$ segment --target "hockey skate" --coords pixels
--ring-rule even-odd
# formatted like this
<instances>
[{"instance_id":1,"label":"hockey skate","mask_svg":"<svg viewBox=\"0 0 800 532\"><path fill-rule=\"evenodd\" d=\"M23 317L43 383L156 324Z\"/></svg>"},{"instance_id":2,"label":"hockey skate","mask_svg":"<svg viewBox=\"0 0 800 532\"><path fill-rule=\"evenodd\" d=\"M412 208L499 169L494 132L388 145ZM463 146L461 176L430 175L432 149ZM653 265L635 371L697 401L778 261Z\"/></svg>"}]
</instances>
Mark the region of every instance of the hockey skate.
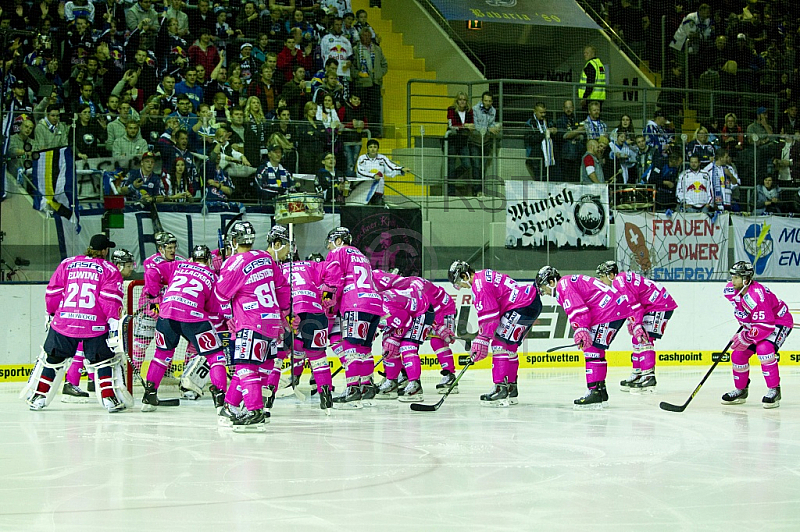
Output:
<instances>
[{"instance_id":1,"label":"hockey skate","mask_svg":"<svg viewBox=\"0 0 800 532\"><path fill-rule=\"evenodd\" d=\"M423 395L423 390L419 380L408 380L403 392L403 394L398 396L398 400L402 402L421 402L424 400Z\"/></svg>"},{"instance_id":2,"label":"hockey skate","mask_svg":"<svg viewBox=\"0 0 800 532\"><path fill-rule=\"evenodd\" d=\"M495 383L493 389L489 393L483 394L480 397L481 405L493 407L508 407L510 403L508 398L509 394L508 385L505 381L501 383Z\"/></svg>"},{"instance_id":3,"label":"hockey skate","mask_svg":"<svg viewBox=\"0 0 800 532\"><path fill-rule=\"evenodd\" d=\"M142 412L151 412L156 410L159 405L168 406L179 406L180 400L176 398L172 399L167 399L162 402L157 398L157 392L153 383L146 381L144 393L142 400Z\"/></svg>"},{"instance_id":4,"label":"hockey skate","mask_svg":"<svg viewBox=\"0 0 800 532\"><path fill-rule=\"evenodd\" d=\"M592 383L594 387L589 389L583 397L574 400L574 409L583 410L598 410L603 408L603 394L601 389L597 383Z\"/></svg>"},{"instance_id":5,"label":"hockey skate","mask_svg":"<svg viewBox=\"0 0 800 532\"><path fill-rule=\"evenodd\" d=\"M402 369L400 374L398 375L397 382L397 393L398 397L403 396L405 388L408 382L408 378L406 374L405 369Z\"/></svg>"},{"instance_id":6,"label":"hockey skate","mask_svg":"<svg viewBox=\"0 0 800 532\"><path fill-rule=\"evenodd\" d=\"M633 370L628 378L620 381L620 390L624 392L629 392L632 384L640 377L641 373L639 370Z\"/></svg>"},{"instance_id":7,"label":"hockey skate","mask_svg":"<svg viewBox=\"0 0 800 532\"><path fill-rule=\"evenodd\" d=\"M269 418L265 414L263 410L260 409L251 411L247 410L240 416L234 419L232 425L233 432L243 433L252 432L266 432L266 426L269 422Z\"/></svg>"},{"instance_id":8,"label":"hockey skate","mask_svg":"<svg viewBox=\"0 0 800 532\"><path fill-rule=\"evenodd\" d=\"M321 386L320 401L320 408L325 411L326 415L330 415L330 411L333 407L333 401L331 387L332 386L326 385Z\"/></svg>"},{"instance_id":9,"label":"hockey skate","mask_svg":"<svg viewBox=\"0 0 800 532\"><path fill-rule=\"evenodd\" d=\"M224 392L212 384L209 387L209 391L211 395L214 406L218 414L219 414L224 404L225 392Z\"/></svg>"},{"instance_id":10,"label":"hockey skate","mask_svg":"<svg viewBox=\"0 0 800 532\"><path fill-rule=\"evenodd\" d=\"M87 392L90 393L94 393L95 391L95 383L94 379L89 379L87 386Z\"/></svg>"},{"instance_id":11,"label":"hockey skate","mask_svg":"<svg viewBox=\"0 0 800 532\"><path fill-rule=\"evenodd\" d=\"M179 388L182 394L182 397L185 399L195 401L193 400L198 400L201 396L201 394L198 394L195 390L191 390L186 388L181 385Z\"/></svg>"},{"instance_id":12,"label":"hockey skate","mask_svg":"<svg viewBox=\"0 0 800 532\"><path fill-rule=\"evenodd\" d=\"M436 389L437 393L441 394L445 394L452 384L455 382L456 378L455 374L451 372L446 370L442 370L442 380L436 385ZM457 384L456 384L450 393L453 394L458 394L459 392Z\"/></svg>"},{"instance_id":13,"label":"hockey skate","mask_svg":"<svg viewBox=\"0 0 800 532\"><path fill-rule=\"evenodd\" d=\"M120 412L126 410L125 404L119 401L114 395L110 397L104 397L102 400L103 405L109 413L115 413Z\"/></svg>"},{"instance_id":14,"label":"hockey skate","mask_svg":"<svg viewBox=\"0 0 800 532\"><path fill-rule=\"evenodd\" d=\"M62 391L61 402L68 403L87 403L89 399L89 393L82 390L79 386L75 386L68 382L65 382Z\"/></svg>"},{"instance_id":15,"label":"hockey skate","mask_svg":"<svg viewBox=\"0 0 800 532\"><path fill-rule=\"evenodd\" d=\"M364 407L361 401L361 393L359 385L353 385L351 386L347 386L346 390L341 394L333 398L333 404L334 408L343 409L359 409Z\"/></svg>"},{"instance_id":16,"label":"hockey skate","mask_svg":"<svg viewBox=\"0 0 800 532\"><path fill-rule=\"evenodd\" d=\"M360 389L361 393L362 403L365 406L373 406L377 394L378 388L371 380L366 384L361 384Z\"/></svg>"},{"instance_id":17,"label":"hockey skate","mask_svg":"<svg viewBox=\"0 0 800 532\"><path fill-rule=\"evenodd\" d=\"M643 372L635 381L630 384L630 393L634 394L655 393L657 384L654 372L650 371L651 372Z\"/></svg>"},{"instance_id":18,"label":"hockey skate","mask_svg":"<svg viewBox=\"0 0 800 532\"><path fill-rule=\"evenodd\" d=\"M748 379L747 386L743 389L735 389L732 391L727 393L722 396L722 405L733 405L744 404L748 396L748 391L750 380Z\"/></svg>"},{"instance_id":19,"label":"hockey skate","mask_svg":"<svg viewBox=\"0 0 800 532\"><path fill-rule=\"evenodd\" d=\"M514 383L508 383L508 397L509 405L516 405L519 403L518 396L518 387L516 382Z\"/></svg>"},{"instance_id":20,"label":"hockey skate","mask_svg":"<svg viewBox=\"0 0 800 532\"><path fill-rule=\"evenodd\" d=\"M375 399L381 400L398 399L398 384L396 380L385 379L380 386L377 394Z\"/></svg>"},{"instance_id":21,"label":"hockey skate","mask_svg":"<svg viewBox=\"0 0 800 532\"><path fill-rule=\"evenodd\" d=\"M35 393L27 400L30 410L34 411L38 411L44 409L46 405L46 397L39 393Z\"/></svg>"},{"instance_id":22,"label":"hockey skate","mask_svg":"<svg viewBox=\"0 0 800 532\"><path fill-rule=\"evenodd\" d=\"M775 388L769 388L766 394L762 399L763 408L768 409L776 408L780 406L781 394L780 386L776 386Z\"/></svg>"},{"instance_id":23,"label":"hockey skate","mask_svg":"<svg viewBox=\"0 0 800 532\"><path fill-rule=\"evenodd\" d=\"M229 404L225 403L221 408L218 414L218 418L217 418L219 426L228 427L232 426L233 421L238 417L238 413L236 410L236 408Z\"/></svg>"}]
</instances>

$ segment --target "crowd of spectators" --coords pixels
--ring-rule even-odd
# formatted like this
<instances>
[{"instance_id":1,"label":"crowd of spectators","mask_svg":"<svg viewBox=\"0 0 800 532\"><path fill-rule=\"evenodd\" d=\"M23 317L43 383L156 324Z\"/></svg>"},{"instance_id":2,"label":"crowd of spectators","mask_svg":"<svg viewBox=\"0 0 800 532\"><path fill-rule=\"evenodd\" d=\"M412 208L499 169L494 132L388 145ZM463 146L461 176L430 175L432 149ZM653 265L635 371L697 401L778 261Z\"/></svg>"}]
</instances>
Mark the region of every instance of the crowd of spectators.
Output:
<instances>
[{"instance_id":1,"label":"crowd of spectators","mask_svg":"<svg viewBox=\"0 0 800 532\"><path fill-rule=\"evenodd\" d=\"M264 201L286 190L292 179L265 179L277 162L285 172L313 174L323 170L323 154L333 153L340 176L354 175L362 137L381 134L381 84L388 66L365 10L352 11L350 0L199 0L188 6L181 0L90 1L16 0L0 7L0 29L9 44L1 64L5 101L4 130L13 159L6 168L13 175L32 152L71 145L79 161L110 157L123 168L134 167L121 182L117 171L105 187L117 182L118 188L135 201L193 201L206 195L217 201ZM161 173L157 179L141 179L144 166L160 160Z\"/></svg>"}]
</instances>

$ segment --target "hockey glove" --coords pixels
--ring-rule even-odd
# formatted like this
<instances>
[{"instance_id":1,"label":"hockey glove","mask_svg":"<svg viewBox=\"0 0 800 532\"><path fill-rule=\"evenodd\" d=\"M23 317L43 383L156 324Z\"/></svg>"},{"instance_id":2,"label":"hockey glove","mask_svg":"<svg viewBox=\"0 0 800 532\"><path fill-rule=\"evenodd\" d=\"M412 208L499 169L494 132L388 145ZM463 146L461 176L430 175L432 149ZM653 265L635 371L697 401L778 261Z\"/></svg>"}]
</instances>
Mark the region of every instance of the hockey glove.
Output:
<instances>
[{"instance_id":1,"label":"hockey glove","mask_svg":"<svg viewBox=\"0 0 800 532\"><path fill-rule=\"evenodd\" d=\"M583 350L588 347L592 345L592 335L589 329L585 328L578 328L574 333L573 338L576 344Z\"/></svg>"},{"instance_id":2,"label":"hockey glove","mask_svg":"<svg viewBox=\"0 0 800 532\"><path fill-rule=\"evenodd\" d=\"M643 325L639 323L633 324L629 322L629 331L636 342L641 345L645 345L651 343L649 336Z\"/></svg>"},{"instance_id":3,"label":"hockey glove","mask_svg":"<svg viewBox=\"0 0 800 532\"><path fill-rule=\"evenodd\" d=\"M156 318L159 314L160 307L158 302L153 302L148 304L148 314L152 317Z\"/></svg>"},{"instance_id":4,"label":"hockey glove","mask_svg":"<svg viewBox=\"0 0 800 532\"><path fill-rule=\"evenodd\" d=\"M399 357L400 344L400 340L393 336L384 336L382 344L383 350L383 354L385 358L390 359Z\"/></svg>"},{"instance_id":5,"label":"hockey glove","mask_svg":"<svg viewBox=\"0 0 800 532\"><path fill-rule=\"evenodd\" d=\"M749 349L749 347L755 343L755 341L748 330L741 330L734 335L731 342L731 351L743 351Z\"/></svg>"},{"instance_id":6,"label":"hockey glove","mask_svg":"<svg viewBox=\"0 0 800 532\"><path fill-rule=\"evenodd\" d=\"M451 344L455 342L455 335L453 331L445 324L441 324L435 328L435 332L437 336L447 344Z\"/></svg>"},{"instance_id":7,"label":"hockey glove","mask_svg":"<svg viewBox=\"0 0 800 532\"><path fill-rule=\"evenodd\" d=\"M471 350L472 358L473 362L477 362L487 357L490 343L490 339L484 336L479 335L472 341L471 346Z\"/></svg>"},{"instance_id":8,"label":"hockey glove","mask_svg":"<svg viewBox=\"0 0 800 532\"><path fill-rule=\"evenodd\" d=\"M336 288L328 285L322 284L320 288L322 292L321 300L323 309L328 309L332 308L335 304L335 297L334 299Z\"/></svg>"}]
</instances>

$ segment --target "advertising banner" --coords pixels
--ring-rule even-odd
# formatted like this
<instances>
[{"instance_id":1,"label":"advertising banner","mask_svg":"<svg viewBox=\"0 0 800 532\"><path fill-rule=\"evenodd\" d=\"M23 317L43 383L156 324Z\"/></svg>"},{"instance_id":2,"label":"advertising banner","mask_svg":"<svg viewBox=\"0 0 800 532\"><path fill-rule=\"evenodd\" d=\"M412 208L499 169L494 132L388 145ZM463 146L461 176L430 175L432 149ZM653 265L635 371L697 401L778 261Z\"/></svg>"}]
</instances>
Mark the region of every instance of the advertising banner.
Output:
<instances>
[{"instance_id":1,"label":"advertising banner","mask_svg":"<svg viewBox=\"0 0 800 532\"><path fill-rule=\"evenodd\" d=\"M733 218L734 236L734 256L736 261L744 260L753 263L756 275L770 278L793 279L800 278L800 220L778 216L758 217L743 217L737 216Z\"/></svg>"}]
</instances>

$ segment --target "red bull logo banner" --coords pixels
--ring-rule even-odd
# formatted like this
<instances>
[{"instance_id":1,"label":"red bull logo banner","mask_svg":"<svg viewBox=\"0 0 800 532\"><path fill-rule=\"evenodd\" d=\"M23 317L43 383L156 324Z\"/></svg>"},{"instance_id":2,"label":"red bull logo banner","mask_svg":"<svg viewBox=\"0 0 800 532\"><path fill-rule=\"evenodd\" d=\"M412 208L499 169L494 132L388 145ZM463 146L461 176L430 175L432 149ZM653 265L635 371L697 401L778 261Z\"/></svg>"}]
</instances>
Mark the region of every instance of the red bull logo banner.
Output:
<instances>
[{"instance_id":1,"label":"red bull logo banner","mask_svg":"<svg viewBox=\"0 0 800 532\"><path fill-rule=\"evenodd\" d=\"M786 279L800 278L800 220L775 216L764 217L733 217L734 237L734 256L736 261L744 260L753 263L756 275L769 278Z\"/></svg>"},{"instance_id":2,"label":"red bull logo banner","mask_svg":"<svg viewBox=\"0 0 800 532\"><path fill-rule=\"evenodd\" d=\"M717 214L712 218L702 213L677 213L673 215L644 213L625 214L619 212L614 216L617 241L617 258L620 269L639 272L654 280L707 281L728 279L728 242L730 217L728 213Z\"/></svg>"}]
</instances>

